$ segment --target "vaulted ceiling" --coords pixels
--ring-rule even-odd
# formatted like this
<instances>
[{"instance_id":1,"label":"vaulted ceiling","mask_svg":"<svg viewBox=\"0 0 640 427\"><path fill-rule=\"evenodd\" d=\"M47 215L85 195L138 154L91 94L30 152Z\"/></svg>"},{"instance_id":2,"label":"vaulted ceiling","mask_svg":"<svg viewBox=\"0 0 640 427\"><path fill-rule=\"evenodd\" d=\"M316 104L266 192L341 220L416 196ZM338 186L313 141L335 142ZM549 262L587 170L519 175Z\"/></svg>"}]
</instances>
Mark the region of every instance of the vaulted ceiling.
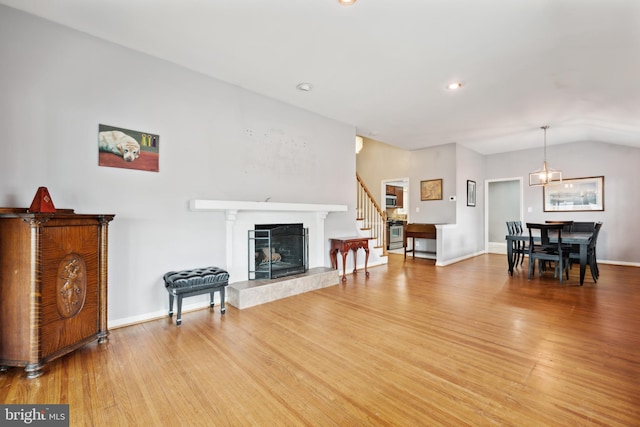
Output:
<instances>
[{"instance_id":1,"label":"vaulted ceiling","mask_svg":"<svg viewBox=\"0 0 640 427\"><path fill-rule=\"evenodd\" d=\"M276 99L354 126L360 135L409 150L455 142L480 153L487 154L542 146L542 125L551 125L546 137L549 145L583 141L599 141L640 147L640 0L358 0L352 6L342 6L335 0L0 0L6 5ZM463 87L454 91L446 88L451 82L461 82ZM297 84L311 83L311 91L296 90Z\"/></svg>"}]
</instances>

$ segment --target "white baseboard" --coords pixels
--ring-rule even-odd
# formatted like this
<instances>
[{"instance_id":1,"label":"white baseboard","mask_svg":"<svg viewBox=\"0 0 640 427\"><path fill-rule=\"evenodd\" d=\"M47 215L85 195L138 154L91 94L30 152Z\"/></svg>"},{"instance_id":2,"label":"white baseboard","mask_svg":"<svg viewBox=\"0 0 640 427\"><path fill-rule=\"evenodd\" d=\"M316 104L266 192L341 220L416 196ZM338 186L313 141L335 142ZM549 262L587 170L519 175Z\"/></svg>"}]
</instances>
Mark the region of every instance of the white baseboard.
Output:
<instances>
[{"instance_id":1,"label":"white baseboard","mask_svg":"<svg viewBox=\"0 0 640 427\"><path fill-rule=\"evenodd\" d=\"M488 242L487 247L487 253L503 254L507 255L507 246L506 242Z\"/></svg>"},{"instance_id":2,"label":"white baseboard","mask_svg":"<svg viewBox=\"0 0 640 427\"><path fill-rule=\"evenodd\" d=\"M640 267L640 263L632 262L617 261L596 259L599 264L605 264L616 265L625 266Z\"/></svg>"},{"instance_id":3,"label":"white baseboard","mask_svg":"<svg viewBox=\"0 0 640 427\"><path fill-rule=\"evenodd\" d=\"M436 262L436 266L445 266L449 265L468 259L481 255L485 254L487 252L483 251L482 251L452 259L441 262Z\"/></svg>"},{"instance_id":4,"label":"white baseboard","mask_svg":"<svg viewBox=\"0 0 640 427\"><path fill-rule=\"evenodd\" d=\"M159 319L164 317L168 317L168 304L165 310L156 311L135 316L108 321L108 329L114 329L124 327ZM209 307L209 294L206 295L207 300L195 303L185 304L186 300L183 300L182 313L183 314ZM215 304L215 309L219 309L220 300L217 292L214 300ZM177 306L175 306L176 302L174 302L174 320L177 315ZM167 301L168 299L168 293L167 295Z\"/></svg>"}]
</instances>

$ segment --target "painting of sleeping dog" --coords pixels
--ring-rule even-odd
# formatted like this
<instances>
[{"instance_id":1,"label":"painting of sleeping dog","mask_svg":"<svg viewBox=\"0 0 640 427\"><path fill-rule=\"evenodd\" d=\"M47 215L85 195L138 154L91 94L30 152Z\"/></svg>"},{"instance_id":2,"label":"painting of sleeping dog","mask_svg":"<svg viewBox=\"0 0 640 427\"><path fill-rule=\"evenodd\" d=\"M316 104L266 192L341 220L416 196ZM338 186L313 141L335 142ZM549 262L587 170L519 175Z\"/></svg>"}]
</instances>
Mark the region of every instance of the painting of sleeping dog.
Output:
<instances>
[{"instance_id":1,"label":"painting of sleeping dog","mask_svg":"<svg viewBox=\"0 0 640 427\"><path fill-rule=\"evenodd\" d=\"M103 166L159 172L159 135L112 126L100 124L98 131L98 143L99 165Z\"/></svg>"}]
</instances>

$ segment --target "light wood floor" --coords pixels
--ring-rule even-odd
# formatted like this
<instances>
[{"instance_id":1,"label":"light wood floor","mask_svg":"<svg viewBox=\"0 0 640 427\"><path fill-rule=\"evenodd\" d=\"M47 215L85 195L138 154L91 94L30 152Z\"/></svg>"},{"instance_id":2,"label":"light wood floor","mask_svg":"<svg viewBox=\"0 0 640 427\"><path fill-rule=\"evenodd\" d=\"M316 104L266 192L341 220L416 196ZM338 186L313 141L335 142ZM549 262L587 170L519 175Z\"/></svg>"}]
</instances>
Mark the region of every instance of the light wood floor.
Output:
<instances>
[{"instance_id":1,"label":"light wood floor","mask_svg":"<svg viewBox=\"0 0 640 427\"><path fill-rule=\"evenodd\" d=\"M44 376L28 381L19 367L0 375L0 401L6 403L70 403L71 426L212 426L378 426L467 425L560 426L589 425L625 426L640 425L640 268L601 265L601 279L595 285L588 274L583 287L578 286L577 268L572 269L570 281L562 286L550 277L528 281L523 270L509 278L504 255L484 255L442 268L433 266L433 261L390 255L390 264L370 269L371 278L349 276L346 283L244 310L229 307L224 317L217 307L184 314L181 328L166 318L111 331L108 344L91 344L50 364Z\"/></svg>"}]
</instances>

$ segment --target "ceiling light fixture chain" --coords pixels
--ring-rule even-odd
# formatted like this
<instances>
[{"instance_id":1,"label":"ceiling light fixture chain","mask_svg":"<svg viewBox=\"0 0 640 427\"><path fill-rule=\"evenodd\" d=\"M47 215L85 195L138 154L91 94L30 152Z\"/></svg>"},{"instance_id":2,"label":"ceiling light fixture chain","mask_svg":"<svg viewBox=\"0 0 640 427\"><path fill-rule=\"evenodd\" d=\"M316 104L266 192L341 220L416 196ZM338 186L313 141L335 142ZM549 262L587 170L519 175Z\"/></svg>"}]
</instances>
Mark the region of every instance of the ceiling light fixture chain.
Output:
<instances>
[{"instance_id":1,"label":"ceiling light fixture chain","mask_svg":"<svg viewBox=\"0 0 640 427\"><path fill-rule=\"evenodd\" d=\"M544 163L546 166L547 154L547 143L546 134L547 130L549 127L549 125L546 125L541 127L542 130L543 128L544 134Z\"/></svg>"}]
</instances>

